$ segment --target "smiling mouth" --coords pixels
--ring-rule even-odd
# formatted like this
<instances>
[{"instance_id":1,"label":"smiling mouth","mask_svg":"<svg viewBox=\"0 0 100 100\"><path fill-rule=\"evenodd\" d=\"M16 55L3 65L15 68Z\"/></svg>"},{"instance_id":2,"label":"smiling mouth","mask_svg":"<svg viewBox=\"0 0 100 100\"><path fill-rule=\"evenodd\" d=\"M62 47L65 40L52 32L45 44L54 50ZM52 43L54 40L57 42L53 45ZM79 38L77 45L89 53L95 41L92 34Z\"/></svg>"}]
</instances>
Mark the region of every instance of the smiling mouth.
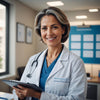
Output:
<instances>
[{"instance_id":1,"label":"smiling mouth","mask_svg":"<svg viewBox=\"0 0 100 100\"><path fill-rule=\"evenodd\" d=\"M45 38L48 40L53 40L57 37L52 37L54 38Z\"/></svg>"}]
</instances>

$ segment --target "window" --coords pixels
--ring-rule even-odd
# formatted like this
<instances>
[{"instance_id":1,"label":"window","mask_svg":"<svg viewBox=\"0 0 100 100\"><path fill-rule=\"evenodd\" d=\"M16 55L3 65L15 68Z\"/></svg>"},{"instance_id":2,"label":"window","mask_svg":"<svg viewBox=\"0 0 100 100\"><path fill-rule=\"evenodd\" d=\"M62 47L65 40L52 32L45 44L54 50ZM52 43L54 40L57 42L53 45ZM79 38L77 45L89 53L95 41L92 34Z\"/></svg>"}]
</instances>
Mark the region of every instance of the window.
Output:
<instances>
[{"instance_id":1,"label":"window","mask_svg":"<svg viewBox=\"0 0 100 100\"><path fill-rule=\"evenodd\" d=\"M0 0L0 76L6 74L10 73L9 72L9 57L8 59L9 55L9 4L5 2L2 0Z\"/></svg>"}]
</instances>

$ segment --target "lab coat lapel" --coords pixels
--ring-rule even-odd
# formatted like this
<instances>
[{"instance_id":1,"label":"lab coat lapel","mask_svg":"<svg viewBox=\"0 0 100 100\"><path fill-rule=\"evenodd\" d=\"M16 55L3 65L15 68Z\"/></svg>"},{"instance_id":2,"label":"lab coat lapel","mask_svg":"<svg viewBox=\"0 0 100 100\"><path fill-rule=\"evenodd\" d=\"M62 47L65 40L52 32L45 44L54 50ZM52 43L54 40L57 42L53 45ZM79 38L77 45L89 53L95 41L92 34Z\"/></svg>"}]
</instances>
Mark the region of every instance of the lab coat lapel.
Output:
<instances>
[{"instance_id":1,"label":"lab coat lapel","mask_svg":"<svg viewBox=\"0 0 100 100\"><path fill-rule=\"evenodd\" d=\"M64 46L64 47L60 56L60 57L52 70L48 78L49 79L51 77L59 71L64 67L65 67L64 62L68 60L68 57L69 53L68 49Z\"/></svg>"},{"instance_id":2,"label":"lab coat lapel","mask_svg":"<svg viewBox=\"0 0 100 100\"><path fill-rule=\"evenodd\" d=\"M35 82L36 80L35 84L39 86L40 76L41 72L44 59L45 55L45 54L47 50L45 50L41 55L38 60L38 63L37 67L35 71L36 76L35 79L36 77Z\"/></svg>"},{"instance_id":3,"label":"lab coat lapel","mask_svg":"<svg viewBox=\"0 0 100 100\"><path fill-rule=\"evenodd\" d=\"M57 62L51 72L48 78L49 79L51 77L64 67L61 62L62 61L57 61Z\"/></svg>"}]
</instances>

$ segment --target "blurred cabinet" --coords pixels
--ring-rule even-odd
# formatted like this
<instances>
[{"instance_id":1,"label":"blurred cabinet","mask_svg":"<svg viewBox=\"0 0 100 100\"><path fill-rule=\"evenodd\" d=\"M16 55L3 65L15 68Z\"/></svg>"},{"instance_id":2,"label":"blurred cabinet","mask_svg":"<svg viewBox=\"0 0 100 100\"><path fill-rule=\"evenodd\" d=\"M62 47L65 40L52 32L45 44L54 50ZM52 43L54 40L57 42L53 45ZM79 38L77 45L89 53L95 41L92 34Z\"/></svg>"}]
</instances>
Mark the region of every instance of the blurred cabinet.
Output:
<instances>
[{"instance_id":1,"label":"blurred cabinet","mask_svg":"<svg viewBox=\"0 0 100 100\"><path fill-rule=\"evenodd\" d=\"M87 100L100 100L100 78L93 78L89 80L88 79L88 83L87 94Z\"/></svg>"}]
</instances>

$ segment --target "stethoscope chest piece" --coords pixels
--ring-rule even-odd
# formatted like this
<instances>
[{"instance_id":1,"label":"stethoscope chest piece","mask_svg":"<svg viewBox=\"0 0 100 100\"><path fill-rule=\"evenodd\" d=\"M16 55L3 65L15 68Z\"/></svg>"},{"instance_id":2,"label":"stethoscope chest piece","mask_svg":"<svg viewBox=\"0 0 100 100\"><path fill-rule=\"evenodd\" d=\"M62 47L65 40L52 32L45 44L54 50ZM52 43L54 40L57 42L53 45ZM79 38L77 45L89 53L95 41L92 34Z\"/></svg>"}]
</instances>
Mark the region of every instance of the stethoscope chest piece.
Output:
<instances>
[{"instance_id":1,"label":"stethoscope chest piece","mask_svg":"<svg viewBox=\"0 0 100 100\"><path fill-rule=\"evenodd\" d=\"M27 74L27 77L30 78L33 76L31 74Z\"/></svg>"}]
</instances>

